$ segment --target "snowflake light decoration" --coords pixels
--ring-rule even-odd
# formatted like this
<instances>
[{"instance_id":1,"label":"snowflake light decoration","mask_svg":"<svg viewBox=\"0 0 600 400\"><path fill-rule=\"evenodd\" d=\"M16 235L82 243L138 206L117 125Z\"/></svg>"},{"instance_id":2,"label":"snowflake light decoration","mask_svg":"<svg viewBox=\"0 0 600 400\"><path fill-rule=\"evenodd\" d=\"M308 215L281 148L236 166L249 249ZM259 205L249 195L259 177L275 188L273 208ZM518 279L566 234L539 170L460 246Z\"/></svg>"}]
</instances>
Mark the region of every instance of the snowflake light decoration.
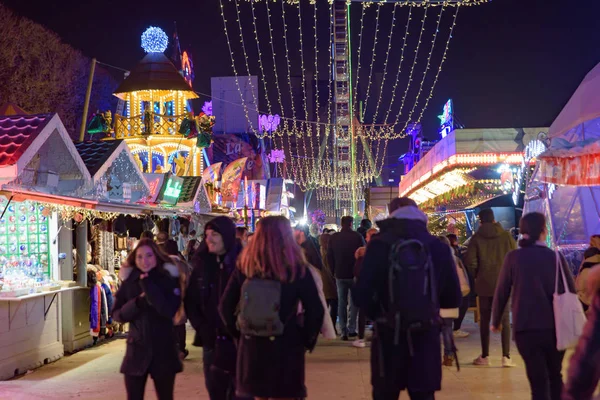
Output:
<instances>
[{"instance_id":1,"label":"snowflake light decoration","mask_svg":"<svg viewBox=\"0 0 600 400\"><path fill-rule=\"evenodd\" d=\"M281 119L279 115L275 114L276 115L259 115L259 127L260 131L265 132L274 132L278 127L280 125Z\"/></svg>"},{"instance_id":2,"label":"snowflake light decoration","mask_svg":"<svg viewBox=\"0 0 600 400\"><path fill-rule=\"evenodd\" d=\"M213 102L211 101L206 101L203 106L202 109L202 113L203 111L206 115L211 116L213 115Z\"/></svg>"},{"instance_id":3,"label":"snowflake light decoration","mask_svg":"<svg viewBox=\"0 0 600 400\"><path fill-rule=\"evenodd\" d=\"M166 49L168 45L168 37L165 32L161 29L157 27L150 27L142 34L141 41L141 46L146 53L163 53Z\"/></svg>"},{"instance_id":4,"label":"snowflake light decoration","mask_svg":"<svg viewBox=\"0 0 600 400\"><path fill-rule=\"evenodd\" d=\"M272 163L282 163L285 161L285 157L284 150L273 149L269 155L268 156L269 161Z\"/></svg>"}]
</instances>

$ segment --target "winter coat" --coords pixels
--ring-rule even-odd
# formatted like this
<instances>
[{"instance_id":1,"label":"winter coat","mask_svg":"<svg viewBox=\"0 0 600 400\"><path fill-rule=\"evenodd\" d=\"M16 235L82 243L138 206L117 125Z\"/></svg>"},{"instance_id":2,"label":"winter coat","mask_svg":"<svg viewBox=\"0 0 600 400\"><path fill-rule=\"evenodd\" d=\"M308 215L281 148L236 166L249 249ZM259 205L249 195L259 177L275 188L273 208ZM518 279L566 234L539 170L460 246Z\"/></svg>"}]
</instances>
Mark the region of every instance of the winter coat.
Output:
<instances>
[{"instance_id":1,"label":"winter coat","mask_svg":"<svg viewBox=\"0 0 600 400\"><path fill-rule=\"evenodd\" d=\"M106 300L107 318L107 324L112 324L112 312L114 300L112 292L108 284L104 283L101 284L103 290L104 290Z\"/></svg>"},{"instance_id":2,"label":"winter coat","mask_svg":"<svg viewBox=\"0 0 600 400\"><path fill-rule=\"evenodd\" d=\"M319 271L323 269L323 263L320 252L317 246L312 239L307 239L301 246L304 252L305 256L307 260L311 265L319 270Z\"/></svg>"},{"instance_id":3,"label":"winter coat","mask_svg":"<svg viewBox=\"0 0 600 400\"><path fill-rule=\"evenodd\" d=\"M348 228L343 228L340 232L333 234L330 240L327 256L329 264L336 279L353 279L354 277L355 253L357 249L365 245L365 241L361 234Z\"/></svg>"},{"instance_id":4,"label":"winter coat","mask_svg":"<svg viewBox=\"0 0 600 400\"><path fill-rule=\"evenodd\" d=\"M319 237L321 255L323 263L323 267L320 272L323 283L323 290L326 300L337 299L337 288L335 279L328 261L327 254L329 242L331 235L328 234L324 234Z\"/></svg>"},{"instance_id":5,"label":"winter coat","mask_svg":"<svg viewBox=\"0 0 600 400\"><path fill-rule=\"evenodd\" d=\"M177 336L174 329L173 318L181 303L180 289L178 283L179 273L177 267L172 264L165 264L163 269L155 268L149 272L147 278L141 279L141 270L130 267L121 268L120 277L123 282L117 293L113 311L113 318L119 323L129 323L129 330L127 338L127 348L120 372L127 375L142 376L149 372L153 377L158 376L172 375L181 372L183 368L177 344Z\"/></svg>"},{"instance_id":6,"label":"winter coat","mask_svg":"<svg viewBox=\"0 0 600 400\"><path fill-rule=\"evenodd\" d=\"M106 330L106 324L108 320L108 314L107 297L100 283L96 283L91 286L90 291L90 311L89 315L90 327L90 334L94 337L98 337L105 334Z\"/></svg>"},{"instance_id":7,"label":"winter coat","mask_svg":"<svg viewBox=\"0 0 600 400\"><path fill-rule=\"evenodd\" d=\"M388 275L390 267L388 257L393 243L400 239L416 239L429 246L437 288L440 308L457 308L461 303L462 297L452 253L448 246L427 232L427 216L416 207L408 206L396 210L388 219L377 222L381 232L371 240L367 248L359 278L352 292L355 305L365 309L369 318L375 321L381 317L389 302ZM372 375L371 380L373 385L388 385L392 381L402 389L417 391L435 391L441 388L441 361L440 326L418 333L412 333L413 356L410 352L408 336L400 331L399 344L394 346L394 331L386 325L376 324L372 347L371 360Z\"/></svg>"},{"instance_id":8,"label":"winter coat","mask_svg":"<svg viewBox=\"0 0 600 400\"><path fill-rule=\"evenodd\" d=\"M220 257L209 253L204 245L197 253L192 262L193 268L185 300L185 309L189 320L196 331L196 336L195 344L208 349L215 349L217 336L229 336L218 313L218 307L221 297L234 270L237 258L242 249L237 241L232 251L227 255Z\"/></svg>"},{"instance_id":9,"label":"winter coat","mask_svg":"<svg viewBox=\"0 0 600 400\"><path fill-rule=\"evenodd\" d=\"M585 259L583 261L580 267L577 275L576 284L577 293L580 300L586 307L590 305L594 294L594 292L589 293L588 288L588 276L591 268L600 263L600 250L593 248L588 249L584 254Z\"/></svg>"},{"instance_id":10,"label":"winter coat","mask_svg":"<svg viewBox=\"0 0 600 400\"><path fill-rule=\"evenodd\" d=\"M503 314L510 297L512 314L512 328L514 332L531 331L555 331L555 323L553 307L553 298L556 282L556 253L544 245L540 243L513 250L506 256L493 300L492 315L492 326L500 326ZM570 291L574 293L574 284L571 272L565 259L561 254L562 266ZM561 278L559 281L559 293L563 293L564 289Z\"/></svg>"},{"instance_id":11,"label":"winter coat","mask_svg":"<svg viewBox=\"0 0 600 400\"><path fill-rule=\"evenodd\" d=\"M497 222L492 223L482 223L477 231L470 240L465 258L464 264L475 279L475 291L478 296L483 297L493 297L505 257L512 250L517 248L516 243L510 233L504 230L502 226Z\"/></svg>"},{"instance_id":12,"label":"winter coat","mask_svg":"<svg viewBox=\"0 0 600 400\"><path fill-rule=\"evenodd\" d=\"M240 301L241 289L246 277L242 272L236 269L231 278L221 301L220 313L230 333L239 339L238 346L236 386L238 396L250 396L268 398L303 398L307 396L305 384L305 352L314 348L323 321L324 311L312 274L307 270L303 277L298 277L292 282L283 283L281 291L281 306L278 314L285 325L284 333L280 336L273 338L246 336L240 336L236 322L236 311ZM300 300L304 310L302 328L295 317Z\"/></svg>"},{"instance_id":13,"label":"winter coat","mask_svg":"<svg viewBox=\"0 0 600 400\"><path fill-rule=\"evenodd\" d=\"M595 295L592 300L590 308L587 315L588 319L573 356L571 357L568 372L568 376L562 398L564 400L589 400L593 398L593 394L597 387L600 380L600 286L600 267L594 267L589 275L589 286L594 288Z\"/></svg>"}]
</instances>

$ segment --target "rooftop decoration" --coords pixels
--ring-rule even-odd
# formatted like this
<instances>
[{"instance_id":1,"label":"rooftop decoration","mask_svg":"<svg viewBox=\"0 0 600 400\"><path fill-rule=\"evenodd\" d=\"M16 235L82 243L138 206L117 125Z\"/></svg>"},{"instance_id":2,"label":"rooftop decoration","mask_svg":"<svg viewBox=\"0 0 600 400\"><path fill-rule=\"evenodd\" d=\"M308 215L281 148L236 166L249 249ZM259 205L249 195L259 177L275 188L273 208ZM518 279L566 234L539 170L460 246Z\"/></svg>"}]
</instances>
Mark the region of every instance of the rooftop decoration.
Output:
<instances>
[{"instance_id":1,"label":"rooftop decoration","mask_svg":"<svg viewBox=\"0 0 600 400\"><path fill-rule=\"evenodd\" d=\"M165 32L161 29L157 27L150 27L142 34L141 41L141 46L146 53L163 53L166 49L168 45L168 37Z\"/></svg>"}]
</instances>

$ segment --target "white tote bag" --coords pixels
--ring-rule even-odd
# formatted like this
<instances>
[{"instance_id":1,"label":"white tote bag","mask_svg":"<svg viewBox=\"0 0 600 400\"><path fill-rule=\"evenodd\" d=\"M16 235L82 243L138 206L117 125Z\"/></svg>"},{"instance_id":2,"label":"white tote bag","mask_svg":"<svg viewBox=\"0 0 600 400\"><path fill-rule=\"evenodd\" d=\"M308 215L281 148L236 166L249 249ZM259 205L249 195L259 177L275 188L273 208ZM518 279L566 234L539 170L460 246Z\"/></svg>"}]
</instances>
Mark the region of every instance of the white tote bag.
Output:
<instances>
[{"instance_id":1,"label":"white tote bag","mask_svg":"<svg viewBox=\"0 0 600 400\"><path fill-rule=\"evenodd\" d=\"M571 293L568 284L559 253L556 250L556 269L555 290L553 298L553 304L557 342L557 349L562 351L576 346L578 340L583 330L586 320L582 306L576 293ZM565 292L561 294L558 293L559 283L559 270Z\"/></svg>"}]
</instances>

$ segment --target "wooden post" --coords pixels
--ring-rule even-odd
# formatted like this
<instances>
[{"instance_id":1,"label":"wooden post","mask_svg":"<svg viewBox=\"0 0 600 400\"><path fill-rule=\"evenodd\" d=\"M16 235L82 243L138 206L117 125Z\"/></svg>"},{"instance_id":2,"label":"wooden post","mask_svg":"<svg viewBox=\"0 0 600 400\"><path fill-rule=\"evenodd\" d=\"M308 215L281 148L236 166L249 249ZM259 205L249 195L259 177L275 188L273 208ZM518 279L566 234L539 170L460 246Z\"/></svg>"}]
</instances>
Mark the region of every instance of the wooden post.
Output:
<instances>
[{"instance_id":1,"label":"wooden post","mask_svg":"<svg viewBox=\"0 0 600 400\"><path fill-rule=\"evenodd\" d=\"M95 58L92 58L90 72L84 105L83 114L80 129L79 141L83 143L85 136L86 125L88 114L91 94L95 70L96 60Z\"/></svg>"}]
</instances>

